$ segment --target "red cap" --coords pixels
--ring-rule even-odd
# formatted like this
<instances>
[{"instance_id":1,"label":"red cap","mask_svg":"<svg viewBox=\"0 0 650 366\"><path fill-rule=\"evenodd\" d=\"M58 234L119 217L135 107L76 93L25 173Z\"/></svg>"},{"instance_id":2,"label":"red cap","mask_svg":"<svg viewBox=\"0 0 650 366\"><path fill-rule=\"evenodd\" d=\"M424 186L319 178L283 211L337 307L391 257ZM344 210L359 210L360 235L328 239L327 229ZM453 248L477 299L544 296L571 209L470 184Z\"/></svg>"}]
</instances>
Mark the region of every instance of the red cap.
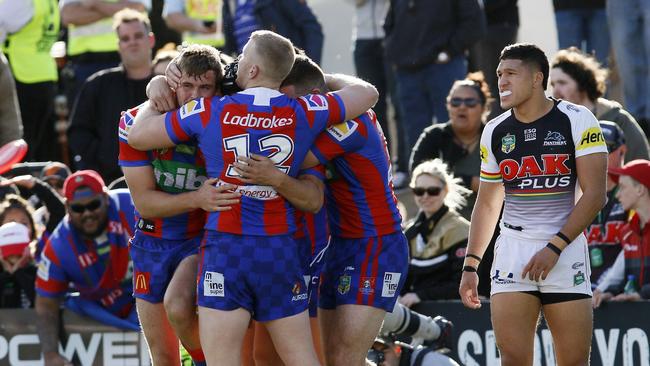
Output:
<instances>
[{"instance_id":1,"label":"red cap","mask_svg":"<svg viewBox=\"0 0 650 366\"><path fill-rule=\"evenodd\" d=\"M25 248L30 243L29 230L26 226L16 222L11 222L0 226L0 250L4 259L12 255L18 255L22 256Z\"/></svg>"},{"instance_id":2,"label":"red cap","mask_svg":"<svg viewBox=\"0 0 650 366\"><path fill-rule=\"evenodd\" d=\"M615 175L620 175L629 176L650 189L650 161L643 159L636 159L626 163L622 168L610 168L608 173Z\"/></svg>"},{"instance_id":3,"label":"red cap","mask_svg":"<svg viewBox=\"0 0 650 366\"><path fill-rule=\"evenodd\" d=\"M75 191L82 187L86 187L92 190L96 194L104 193L106 190L105 184L101 176L96 172L92 170L80 170L71 175L65 180L63 189L65 197L69 201L75 200Z\"/></svg>"}]
</instances>

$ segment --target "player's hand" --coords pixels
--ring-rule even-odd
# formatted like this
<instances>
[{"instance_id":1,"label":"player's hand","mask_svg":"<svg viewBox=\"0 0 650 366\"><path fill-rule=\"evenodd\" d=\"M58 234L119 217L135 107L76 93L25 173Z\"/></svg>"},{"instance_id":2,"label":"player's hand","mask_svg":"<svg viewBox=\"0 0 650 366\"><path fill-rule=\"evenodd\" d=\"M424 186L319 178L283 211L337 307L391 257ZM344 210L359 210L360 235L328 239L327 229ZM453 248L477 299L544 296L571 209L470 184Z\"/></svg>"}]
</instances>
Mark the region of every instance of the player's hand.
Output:
<instances>
[{"instance_id":1,"label":"player's hand","mask_svg":"<svg viewBox=\"0 0 650 366\"><path fill-rule=\"evenodd\" d=\"M251 154L250 157L239 156L233 165L238 174L240 175L239 179L243 182L253 184L270 186L275 187L279 186L286 177L286 174L279 170L271 159L267 157L255 154Z\"/></svg>"},{"instance_id":2,"label":"player's hand","mask_svg":"<svg viewBox=\"0 0 650 366\"><path fill-rule=\"evenodd\" d=\"M48 352L48 353L44 355L44 365L47 366L73 366L73 363L68 360L59 354L57 353L52 352Z\"/></svg>"},{"instance_id":3,"label":"player's hand","mask_svg":"<svg viewBox=\"0 0 650 366\"><path fill-rule=\"evenodd\" d=\"M613 297L610 301L623 302L640 301L641 299L641 295L637 292L633 292L635 293L622 293L617 295Z\"/></svg>"},{"instance_id":4,"label":"player's hand","mask_svg":"<svg viewBox=\"0 0 650 366\"><path fill-rule=\"evenodd\" d=\"M0 182L0 186L7 186L13 184L27 189L30 190L34 188L36 178L30 175L20 175L22 176L18 176L8 179L4 180Z\"/></svg>"},{"instance_id":5,"label":"player's hand","mask_svg":"<svg viewBox=\"0 0 650 366\"><path fill-rule=\"evenodd\" d=\"M477 272L471 272L463 271L460 284L459 290L459 294L462 301L465 307L472 309L477 309L481 307L481 303L478 294L478 288L479 280Z\"/></svg>"},{"instance_id":6,"label":"player's hand","mask_svg":"<svg viewBox=\"0 0 650 366\"><path fill-rule=\"evenodd\" d=\"M169 87L165 76L159 75L151 79L147 87L147 96L150 100L151 106L160 113L164 113L173 110L177 108L176 100L176 96L173 90Z\"/></svg>"},{"instance_id":7,"label":"player's hand","mask_svg":"<svg viewBox=\"0 0 650 366\"><path fill-rule=\"evenodd\" d=\"M408 293L398 299L399 302L403 305L410 308L410 307L421 302L421 300L417 294L413 293Z\"/></svg>"},{"instance_id":8,"label":"player's hand","mask_svg":"<svg viewBox=\"0 0 650 366\"><path fill-rule=\"evenodd\" d=\"M593 291L592 304L594 309L600 307L603 302L607 302L611 300L613 298L613 294L609 292L602 292L598 290Z\"/></svg>"},{"instance_id":9,"label":"player's hand","mask_svg":"<svg viewBox=\"0 0 650 366\"><path fill-rule=\"evenodd\" d=\"M523 280L528 274L528 278L533 281L545 280L548 275L559 259L559 256L549 248L545 247L540 250L532 257L524 268L521 277Z\"/></svg>"},{"instance_id":10,"label":"player's hand","mask_svg":"<svg viewBox=\"0 0 650 366\"><path fill-rule=\"evenodd\" d=\"M165 71L165 76L168 84L170 88L175 89L180 85L180 80L182 76L182 72L175 61L176 60L171 60L173 61L169 62Z\"/></svg>"},{"instance_id":11,"label":"player's hand","mask_svg":"<svg viewBox=\"0 0 650 366\"><path fill-rule=\"evenodd\" d=\"M216 178L212 178L205 180L199 189L194 192L195 206L209 212L231 210L233 205L241 203L240 202L241 193L234 192L237 186L230 184L224 184L216 186L215 185L219 180Z\"/></svg>"}]
</instances>

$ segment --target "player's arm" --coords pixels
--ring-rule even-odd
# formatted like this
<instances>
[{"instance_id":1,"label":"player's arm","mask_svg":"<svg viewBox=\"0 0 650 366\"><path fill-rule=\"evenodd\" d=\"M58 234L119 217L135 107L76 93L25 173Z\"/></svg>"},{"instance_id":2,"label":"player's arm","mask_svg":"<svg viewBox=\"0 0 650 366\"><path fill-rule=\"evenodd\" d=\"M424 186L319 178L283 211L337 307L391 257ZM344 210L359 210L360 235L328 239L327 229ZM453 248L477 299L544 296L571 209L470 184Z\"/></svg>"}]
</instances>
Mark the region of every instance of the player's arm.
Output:
<instances>
[{"instance_id":1,"label":"player's arm","mask_svg":"<svg viewBox=\"0 0 650 366\"><path fill-rule=\"evenodd\" d=\"M125 178L135 205L140 215L144 218L160 218L173 216L200 208L206 211L221 211L230 210L232 205L239 203L240 194L227 191L232 190L236 187L228 184L217 186L213 185L218 179L207 179L198 190L176 194L171 194L157 190L152 166L142 166L140 167L123 167Z\"/></svg>"},{"instance_id":2,"label":"player's arm","mask_svg":"<svg viewBox=\"0 0 650 366\"><path fill-rule=\"evenodd\" d=\"M307 174L302 175L298 178L294 178L284 173L277 168L271 159L263 156L251 154L250 158L244 157L238 157L238 161L234 163L235 170L241 177L239 179L246 183L263 185L267 185L272 187L295 207L303 211L315 213L319 211L323 204L324 187L323 182L311 175Z\"/></svg>"},{"instance_id":3,"label":"player's arm","mask_svg":"<svg viewBox=\"0 0 650 366\"><path fill-rule=\"evenodd\" d=\"M465 260L464 259L463 268L459 292L462 302L466 307L475 309L480 307L480 302L477 291L478 285L478 276L476 271L467 271L464 269L470 267L476 270L484 253L492 237L500 212L504 197L504 188L502 182L491 182L481 181L478 192L477 199L471 217L471 221Z\"/></svg>"},{"instance_id":4,"label":"player's arm","mask_svg":"<svg viewBox=\"0 0 650 366\"><path fill-rule=\"evenodd\" d=\"M170 138L166 130L165 121L165 115L161 114L152 107L149 102L145 102L135 118L134 123L129 132L128 139L128 144L134 148L142 151L175 146L174 142Z\"/></svg>"},{"instance_id":5,"label":"player's arm","mask_svg":"<svg viewBox=\"0 0 650 366\"><path fill-rule=\"evenodd\" d=\"M55 365L64 365L69 362L59 354L58 350L59 336L58 330L60 320L59 311L61 300L58 298L43 297L37 294L35 300L35 309L37 317L37 329L44 359L46 366Z\"/></svg>"},{"instance_id":6,"label":"player's arm","mask_svg":"<svg viewBox=\"0 0 650 366\"><path fill-rule=\"evenodd\" d=\"M364 113L375 105L378 99L378 93L375 87L371 84L361 79L346 75L340 74L325 74L326 83L328 88L334 92L343 102L345 109L345 120L352 119Z\"/></svg>"},{"instance_id":7,"label":"player's arm","mask_svg":"<svg viewBox=\"0 0 650 366\"><path fill-rule=\"evenodd\" d=\"M142 12L148 11L144 4L140 1L136 1L120 0L116 2L111 1L99 0L86 0L92 4L92 8L100 13L105 17L113 16L117 12L126 8L130 8Z\"/></svg>"},{"instance_id":8,"label":"player's arm","mask_svg":"<svg viewBox=\"0 0 650 366\"><path fill-rule=\"evenodd\" d=\"M80 2L75 2L71 3L66 3L61 9L60 13L62 25L66 26L73 25L81 26L93 23L105 17L102 13L95 9L84 5Z\"/></svg>"}]
</instances>

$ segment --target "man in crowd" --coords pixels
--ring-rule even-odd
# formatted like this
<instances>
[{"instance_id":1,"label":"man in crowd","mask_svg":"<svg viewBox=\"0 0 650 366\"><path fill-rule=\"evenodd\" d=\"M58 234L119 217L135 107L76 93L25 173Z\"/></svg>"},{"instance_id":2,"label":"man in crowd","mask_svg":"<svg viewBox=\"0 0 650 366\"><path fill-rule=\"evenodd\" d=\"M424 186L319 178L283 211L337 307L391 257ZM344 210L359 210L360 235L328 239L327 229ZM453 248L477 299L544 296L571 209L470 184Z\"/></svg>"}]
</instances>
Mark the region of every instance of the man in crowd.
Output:
<instances>
[{"instance_id":1,"label":"man in crowd","mask_svg":"<svg viewBox=\"0 0 650 366\"><path fill-rule=\"evenodd\" d=\"M644 269L644 265L650 256L650 160L637 159L626 164L622 167L612 169L613 173L619 176L618 190L616 197L620 202L624 209L636 211L629 221L622 229L620 235L622 250L612 267L603 277L602 281L594 292L593 303L595 308L608 301L637 301L650 299L650 271Z\"/></svg>"},{"instance_id":2,"label":"man in crowd","mask_svg":"<svg viewBox=\"0 0 650 366\"><path fill-rule=\"evenodd\" d=\"M39 262L36 281L36 308L39 337L46 366L70 364L59 352L60 305L71 286L80 295L66 299L66 307L102 322L125 329L139 330L135 305L132 295L132 273L128 250L128 242L135 224L133 203L128 192L124 190L108 191L100 175L93 171L86 170L76 172L67 178L64 184L67 215L47 240Z\"/></svg>"},{"instance_id":3,"label":"man in crowd","mask_svg":"<svg viewBox=\"0 0 650 366\"><path fill-rule=\"evenodd\" d=\"M225 40L223 32L222 0L193 1L179 0L166 0L164 6L162 15L166 22L167 26L182 34L184 43L189 44L204 44L213 46L219 48L224 48Z\"/></svg>"},{"instance_id":4,"label":"man in crowd","mask_svg":"<svg viewBox=\"0 0 650 366\"><path fill-rule=\"evenodd\" d=\"M311 341L307 316L307 297L296 245L291 235L296 230L293 209L281 196L282 191L294 189L305 194L307 204L315 190L297 188L293 181L282 179L272 186L253 185L234 169L236 160L255 166L260 156L268 155L282 171L295 178L315 136L328 125L340 122L360 114L376 102L377 92L371 85L357 79L334 75L328 80L335 92L325 96L309 95L296 101L281 94L278 89L293 65L295 54L293 46L288 39L268 31L257 31L252 34L241 55L237 75L237 84L244 90L230 97L194 100L176 111L160 116L147 107L139 113L129 135L129 144L139 149L170 147L195 137L205 158L208 175L233 184L245 183L235 189L242 194L241 204L226 211L210 213L206 226L207 232L202 250L198 289L198 297L201 340L208 363L238 366L240 355L232 350L241 348L242 340L251 316L256 320L264 322L283 361L288 365L318 365ZM313 205L312 210L320 209L320 205Z\"/></svg>"},{"instance_id":5,"label":"man in crowd","mask_svg":"<svg viewBox=\"0 0 650 366\"><path fill-rule=\"evenodd\" d=\"M147 152L133 149L127 144L128 132L139 109L133 108L126 112L120 120L119 136L120 154L119 161L140 217L130 247L130 251L134 265L134 294L140 320L154 364L174 364L179 358L177 343L179 338L197 366L205 364L198 333L198 320L195 307L197 256L205 222L205 211L221 209L220 204L230 205L237 203L238 193L221 193L235 187L227 185L214 187L215 179L207 180L203 156L194 143L180 144L173 149L155 150ZM183 50L175 61L181 72L180 84L175 90L174 108L199 97L209 98L218 93L222 77L222 70L218 51L210 46L191 45ZM155 81L161 81L157 85L172 95L164 77L157 77L150 86L150 95L154 93Z\"/></svg>"},{"instance_id":6,"label":"man in crowd","mask_svg":"<svg viewBox=\"0 0 650 366\"><path fill-rule=\"evenodd\" d=\"M489 122L483 131L480 144L481 162L481 183L471 220L470 233L460 287L461 299L466 307L477 310L481 305L477 291L478 281L477 268L493 234L499 213L505 199L500 235L496 242L491 287L490 311L503 366L532 364L535 332L541 310L552 334L557 364L576 365L589 364L593 320L587 251L587 242L583 232L606 202L606 185L607 149L597 120L587 108L567 102L549 99L545 94L549 72L548 60L542 50L531 44L514 44L503 49L497 71L501 107L509 111ZM578 186L583 194L576 200Z\"/></svg>"},{"instance_id":7,"label":"man in crowd","mask_svg":"<svg viewBox=\"0 0 650 366\"><path fill-rule=\"evenodd\" d=\"M110 182L122 175L116 159L118 154L117 123L120 117L120 113L146 100L146 86L152 76L152 49L154 45L154 38L147 15L131 9L123 9L114 15L114 30L119 40L118 51L122 62L121 66L96 73L84 83L72 111L70 125L68 131L69 142L76 169L90 169L98 171L106 181Z\"/></svg>"}]
</instances>

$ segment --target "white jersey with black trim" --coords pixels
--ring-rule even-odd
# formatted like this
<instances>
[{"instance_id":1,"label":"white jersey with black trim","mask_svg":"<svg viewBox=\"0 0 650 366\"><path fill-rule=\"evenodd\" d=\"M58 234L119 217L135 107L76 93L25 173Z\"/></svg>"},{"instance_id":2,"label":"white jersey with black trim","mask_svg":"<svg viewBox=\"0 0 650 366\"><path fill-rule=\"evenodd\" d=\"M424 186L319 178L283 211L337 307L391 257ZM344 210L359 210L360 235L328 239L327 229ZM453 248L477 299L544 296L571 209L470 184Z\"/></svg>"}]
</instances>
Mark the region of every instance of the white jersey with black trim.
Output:
<instances>
[{"instance_id":1,"label":"white jersey with black trim","mask_svg":"<svg viewBox=\"0 0 650 366\"><path fill-rule=\"evenodd\" d=\"M518 122L511 109L487 123L482 134L480 145L481 168L480 179L485 182L503 182L505 190L505 204L503 216L500 224L502 233L525 238L547 240L561 229L575 205L577 193L579 189L576 171L576 158L595 153L607 153L606 145L598 121L587 108L564 101L554 100L554 106L549 113L531 123Z\"/></svg>"}]
</instances>

